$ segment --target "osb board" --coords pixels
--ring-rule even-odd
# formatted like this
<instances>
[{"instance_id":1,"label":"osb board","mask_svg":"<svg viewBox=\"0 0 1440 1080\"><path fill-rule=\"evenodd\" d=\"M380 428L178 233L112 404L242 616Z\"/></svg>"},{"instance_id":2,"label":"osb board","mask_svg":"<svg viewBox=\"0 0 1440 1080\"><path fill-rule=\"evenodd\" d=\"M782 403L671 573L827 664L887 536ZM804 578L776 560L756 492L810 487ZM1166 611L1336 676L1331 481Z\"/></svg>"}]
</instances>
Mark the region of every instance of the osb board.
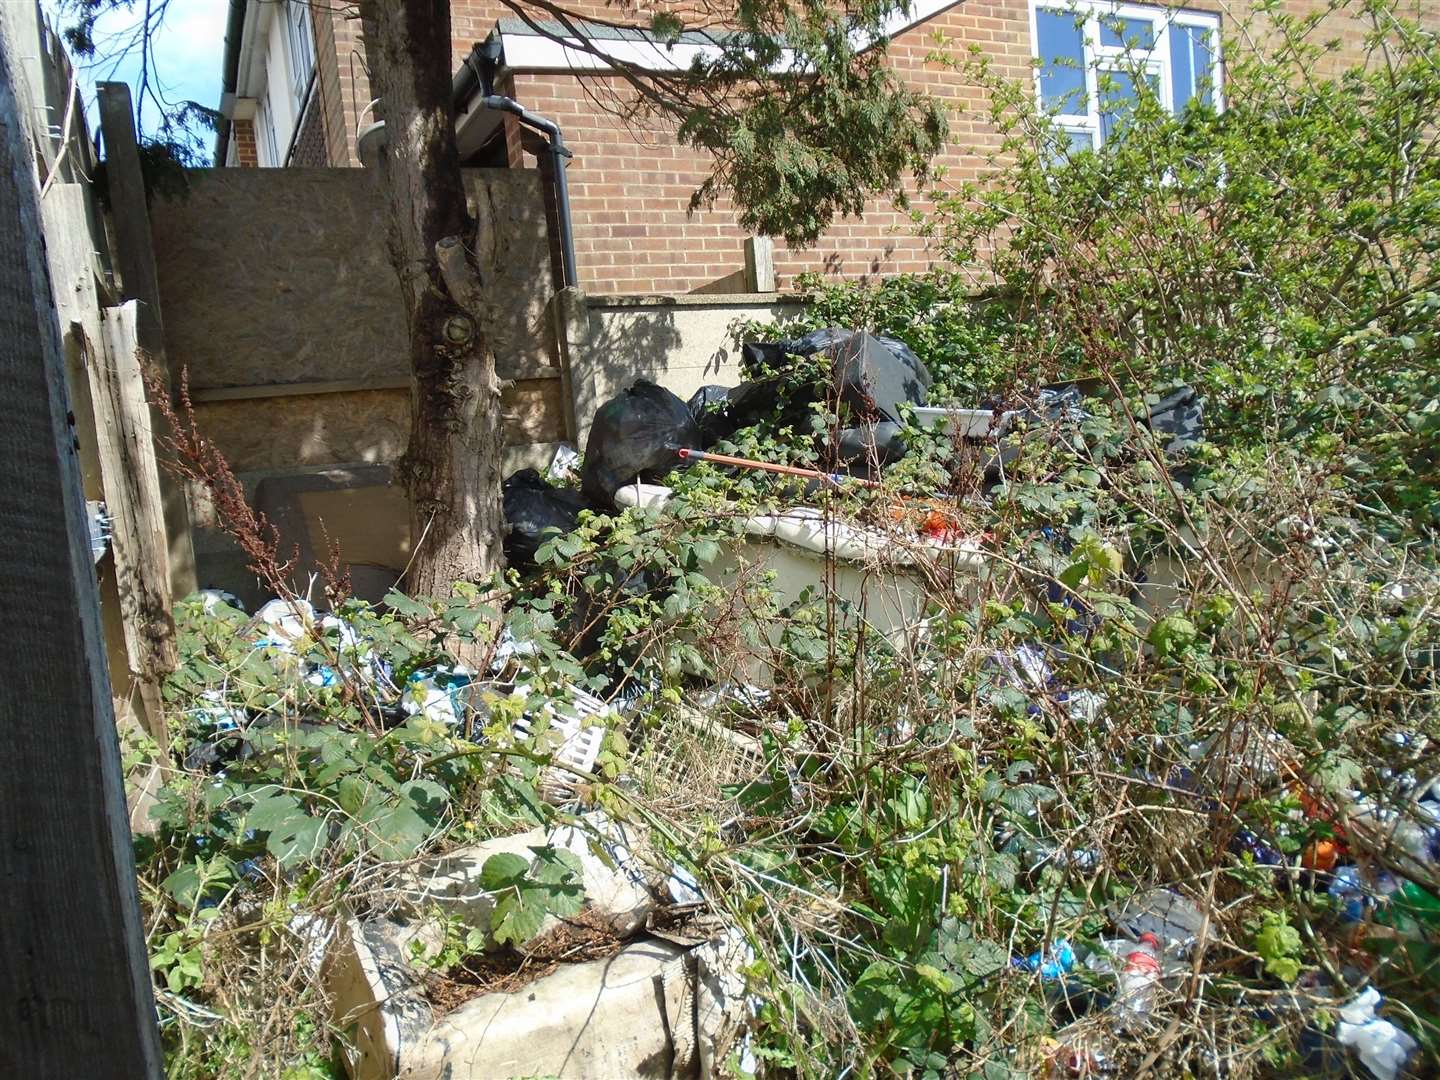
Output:
<instances>
[{"instance_id":1,"label":"osb board","mask_svg":"<svg viewBox=\"0 0 1440 1080\"><path fill-rule=\"evenodd\" d=\"M196 426L213 442L235 471L245 472L350 462L391 463L403 453L409 434L409 395L401 389L351 392L204 403L195 405Z\"/></svg>"},{"instance_id":2,"label":"osb board","mask_svg":"<svg viewBox=\"0 0 1440 1080\"><path fill-rule=\"evenodd\" d=\"M408 371L405 313L385 245L385 211L373 171L364 169L221 169L189 171L185 186L159 194L150 208L166 342L171 362L188 366L190 385L204 388L345 380L402 375ZM554 362L546 309L554 290L541 177L536 170L467 170L466 181L481 227L478 257L494 305L493 347L501 363Z\"/></svg>"},{"instance_id":3,"label":"osb board","mask_svg":"<svg viewBox=\"0 0 1440 1080\"><path fill-rule=\"evenodd\" d=\"M236 472L253 472L342 463L391 463L398 459L406 447L409 428L409 396L405 390L388 389L208 402L195 405L196 422L202 434L211 439ZM507 445L554 442L565 438L561 382L555 379L514 382L504 393L501 406Z\"/></svg>"}]
</instances>

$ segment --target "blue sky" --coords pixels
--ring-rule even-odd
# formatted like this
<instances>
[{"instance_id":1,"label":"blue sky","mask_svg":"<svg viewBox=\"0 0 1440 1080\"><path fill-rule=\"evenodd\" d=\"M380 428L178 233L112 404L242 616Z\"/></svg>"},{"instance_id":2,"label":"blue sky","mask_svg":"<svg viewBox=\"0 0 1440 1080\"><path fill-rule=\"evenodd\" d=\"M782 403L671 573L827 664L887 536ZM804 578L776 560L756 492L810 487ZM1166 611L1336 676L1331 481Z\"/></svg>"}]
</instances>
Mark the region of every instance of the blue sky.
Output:
<instances>
[{"instance_id":1,"label":"blue sky","mask_svg":"<svg viewBox=\"0 0 1440 1080\"><path fill-rule=\"evenodd\" d=\"M152 80L165 100L174 103L192 100L213 108L219 103L228 0L170 0L163 21L152 42L154 73ZM130 10L119 9L106 13L97 25L95 36L97 49L95 61L81 68L80 77L86 101L92 105L90 130L94 131L94 82L100 80L126 81L134 88L139 79L140 55L133 43L145 9L145 0L137 0ZM44 0L44 6L58 30L69 24L60 0ZM146 133L152 133L159 117L152 101L146 103L143 119ZM207 134L202 140L208 151L214 140Z\"/></svg>"}]
</instances>

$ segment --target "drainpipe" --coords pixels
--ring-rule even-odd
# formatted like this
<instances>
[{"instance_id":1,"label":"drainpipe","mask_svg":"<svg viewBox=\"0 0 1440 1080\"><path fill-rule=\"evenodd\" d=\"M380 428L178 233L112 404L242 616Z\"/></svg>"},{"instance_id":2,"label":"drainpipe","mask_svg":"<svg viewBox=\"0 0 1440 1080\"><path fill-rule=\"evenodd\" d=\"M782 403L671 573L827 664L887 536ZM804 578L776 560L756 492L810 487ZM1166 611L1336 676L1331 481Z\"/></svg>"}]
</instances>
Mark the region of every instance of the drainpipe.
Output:
<instances>
[{"instance_id":1,"label":"drainpipe","mask_svg":"<svg viewBox=\"0 0 1440 1080\"><path fill-rule=\"evenodd\" d=\"M551 155L562 255L562 276L566 286L573 287L578 284L572 222L565 162L573 154L565 147L561 130L555 122L531 112L509 97L489 93L480 101L484 107L515 115L519 122L546 135Z\"/></svg>"}]
</instances>

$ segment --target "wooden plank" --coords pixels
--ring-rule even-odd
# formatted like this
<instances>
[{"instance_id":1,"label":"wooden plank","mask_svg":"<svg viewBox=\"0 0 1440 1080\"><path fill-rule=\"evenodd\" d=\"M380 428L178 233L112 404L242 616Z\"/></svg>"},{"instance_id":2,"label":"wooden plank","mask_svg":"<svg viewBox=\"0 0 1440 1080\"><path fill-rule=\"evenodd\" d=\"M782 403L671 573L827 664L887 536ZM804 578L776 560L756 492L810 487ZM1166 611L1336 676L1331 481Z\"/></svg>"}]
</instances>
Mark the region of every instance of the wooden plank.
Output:
<instances>
[{"instance_id":1,"label":"wooden plank","mask_svg":"<svg viewBox=\"0 0 1440 1080\"><path fill-rule=\"evenodd\" d=\"M56 153L53 141L48 137L49 119L45 96L45 50L43 44L43 17L38 0L0 1L0 20L9 36L15 81L13 87L17 102L17 111L30 138L30 144L43 175L48 175Z\"/></svg>"},{"instance_id":2,"label":"wooden plank","mask_svg":"<svg viewBox=\"0 0 1440 1080\"><path fill-rule=\"evenodd\" d=\"M138 345L166 371L169 387L176 381L173 359L167 359L160 309L160 297L147 200L140 162L129 87L125 83L101 82L97 84L102 133L106 150L106 173L116 249L112 255L121 280L122 298L138 302L137 335ZM196 587L195 565L187 502L182 486L162 470L160 479L169 547L169 570L173 594L184 596ZM166 454L157 455L163 463Z\"/></svg>"},{"instance_id":3,"label":"wooden plank","mask_svg":"<svg viewBox=\"0 0 1440 1080\"><path fill-rule=\"evenodd\" d=\"M0 654L5 658L5 677L0 680L0 728L5 734L5 767L0 773L0 878L6 899L0 913L0 1006L6 1017L0 1042L0 1076L17 1077L159 1078L161 1051L140 918L136 883L78 466L72 442L59 331L46 272L33 158L17 102L15 62L6 31L0 26L0 252L0 394L12 410L0 432Z\"/></svg>"},{"instance_id":4,"label":"wooden plank","mask_svg":"<svg viewBox=\"0 0 1440 1080\"><path fill-rule=\"evenodd\" d=\"M145 724L163 751L169 746L160 693L163 676L174 670L178 662L167 556L167 538L151 420L137 340L138 305L133 301L103 312L103 352L90 364L91 394L96 413L97 446L113 531L112 542L126 646L131 672L143 702Z\"/></svg>"},{"instance_id":5,"label":"wooden plank","mask_svg":"<svg viewBox=\"0 0 1440 1080\"><path fill-rule=\"evenodd\" d=\"M216 387L190 387L191 401L195 404L258 399L276 397L309 396L362 391L408 389L413 381L409 375L325 381L257 384ZM503 379L516 382L562 378L562 369L538 357L523 357L508 364L497 363L497 373Z\"/></svg>"},{"instance_id":6,"label":"wooden plank","mask_svg":"<svg viewBox=\"0 0 1440 1080\"><path fill-rule=\"evenodd\" d=\"M589 312L585 293L579 286L568 286L556 293L551 304L552 323L562 381L562 399L566 439L572 444L578 446L581 433L576 396L577 388L572 370L577 362L583 365L589 338Z\"/></svg>"},{"instance_id":7,"label":"wooden plank","mask_svg":"<svg viewBox=\"0 0 1440 1080\"><path fill-rule=\"evenodd\" d=\"M101 341L101 317L90 223L90 195L84 184L56 182L40 199L52 288L65 352L67 385L74 422L74 432L86 500L103 500L107 497L99 456L97 427L91 389L91 368ZM132 681L132 670L140 670L142 657L131 655L122 627L120 595L114 558L96 563L112 697L117 716L123 723L137 723L148 730L152 726L143 715L144 703Z\"/></svg>"},{"instance_id":8,"label":"wooden plank","mask_svg":"<svg viewBox=\"0 0 1440 1080\"><path fill-rule=\"evenodd\" d=\"M99 82L97 86L101 128L105 149L106 175L116 240L116 268L120 276L123 300L136 300L140 304L138 325L140 346L153 355L159 355L164 346L158 277L152 242L150 220L133 116L132 98L127 83Z\"/></svg>"},{"instance_id":9,"label":"wooden plank","mask_svg":"<svg viewBox=\"0 0 1440 1080\"><path fill-rule=\"evenodd\" d=\"M57 183L43 196L41 207L51 284L67 358L67 382L76 418L76 432L87 499L103 498L88 374L88 352L100 341L100 307L94 273L94 247L89 236L88 193L81 184Z\"/></svg>"}]
</instances>

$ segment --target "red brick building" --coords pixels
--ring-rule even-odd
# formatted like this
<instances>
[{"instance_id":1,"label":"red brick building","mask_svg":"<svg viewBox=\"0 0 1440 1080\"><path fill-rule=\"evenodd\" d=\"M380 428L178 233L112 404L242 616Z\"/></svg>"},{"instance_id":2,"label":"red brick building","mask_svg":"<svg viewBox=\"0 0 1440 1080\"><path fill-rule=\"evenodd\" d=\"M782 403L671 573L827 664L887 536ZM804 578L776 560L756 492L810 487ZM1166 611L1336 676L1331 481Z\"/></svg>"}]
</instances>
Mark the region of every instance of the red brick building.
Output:
<instances>
[{"instance_id":1,"label":"red brick building","mask_svg":"<svg viewBox=\"0 0 1440 1080\"><path fill-rule=\"evenodd\" d=\"M456 72L484 42L496 91L558 124L573 155L567 170L579 283L590 293L673 293L734 290L745 238L725 204L691 214L687 200L709 172L705 156L680 145L663 126L640 127L624 118L635 91L597 58L538 32L497 0L452 0L453 50L446 63ZM1000 139L987 119L987 95L953 64L977 46L1001 75L1030 84L1081 144L1099 145L1124 107L1123 93L1106 102L1096 90L1093 68L1122 53L1141 60L1152 87L1170 108L1197 94L1224 96L1222 38L1229 20L1243 19L1249 0L1197 0L1186 8L1094 0L918 0L910 16L889 26L888 61L903 78L946 104L952 138L939 159L940 178L913 199L917 210L981 172ZM218 165L263 167L360 165L359 135L373 118L360 24L355 11L288 1L232 0ZM837 222L813 249L793 251L777 240L773 262L781 289L807 269L856 276L926 269L938 258L905 213L878 197L860 218ZM690 36L671 49L620 23L649 24L651 11L581 0L572 10L595 21L584 32L603 53L652 66L683 65L706 41ZM462 152L469 163L495 166L546 165L545 142L509 118L480 107L477 94L456 123ZM1366 25L1353 16L1331 15L1322 36L1343 41L1342 56L1358 54ZM1296 14L1321 6L1321 0L1287 0ZM1425 0L1409 0L1429 19Z\"/></svg>"}]
</instances>

